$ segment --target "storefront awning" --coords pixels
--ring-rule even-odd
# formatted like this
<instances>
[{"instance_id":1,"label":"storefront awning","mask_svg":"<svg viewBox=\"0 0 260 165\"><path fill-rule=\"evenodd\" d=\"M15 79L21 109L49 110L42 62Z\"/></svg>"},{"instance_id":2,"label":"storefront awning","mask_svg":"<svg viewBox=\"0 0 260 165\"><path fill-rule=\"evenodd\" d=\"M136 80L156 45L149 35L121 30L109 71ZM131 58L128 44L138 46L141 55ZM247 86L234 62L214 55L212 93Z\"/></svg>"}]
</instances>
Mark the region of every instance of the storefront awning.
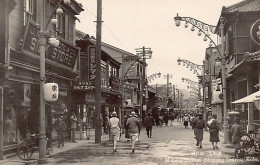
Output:
<instances>
[{"instance_id":1,"label":"storefront awning","mask_svg":"<svg viewBox=\"0 0 260 165\"><path fill-rule=\"evenodd\" d=\"M259 100L260 98L260 91L258 91L245 97L240 99L233 102L230 102L234 104L248 103L253 102L255 100Z\"/></svg>"}]
</instances>

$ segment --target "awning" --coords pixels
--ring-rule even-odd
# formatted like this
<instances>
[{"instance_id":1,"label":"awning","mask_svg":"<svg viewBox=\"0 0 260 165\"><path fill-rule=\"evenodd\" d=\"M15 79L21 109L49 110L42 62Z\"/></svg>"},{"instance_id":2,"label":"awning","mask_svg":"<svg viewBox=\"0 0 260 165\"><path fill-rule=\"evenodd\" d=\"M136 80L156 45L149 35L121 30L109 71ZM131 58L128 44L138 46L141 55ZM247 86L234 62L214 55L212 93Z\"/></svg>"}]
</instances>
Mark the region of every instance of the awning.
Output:
<instances>
[{"instance_id":1,"label":"awning","mask_svg":"<svg viewBox=\"0 0 260 165\"><path fill-rule=\"evenodd\" d=\"M260 98L260 91L258 91L245 97L240 99L230 103L236 104L243 103L249 103L254 101L255 100L259 100Z\"/></svg>"}]
</instances>

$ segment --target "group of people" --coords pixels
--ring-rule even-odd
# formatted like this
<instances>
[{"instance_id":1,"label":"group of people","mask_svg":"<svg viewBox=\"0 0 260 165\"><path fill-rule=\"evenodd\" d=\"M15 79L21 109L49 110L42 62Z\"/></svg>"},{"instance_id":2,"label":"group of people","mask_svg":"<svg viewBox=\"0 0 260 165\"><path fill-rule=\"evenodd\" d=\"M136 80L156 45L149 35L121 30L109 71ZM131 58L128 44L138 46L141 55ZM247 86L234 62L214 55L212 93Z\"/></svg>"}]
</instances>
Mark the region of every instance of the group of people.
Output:
<instances>
[{"instance_id":1,"label":"group of people","mask_svg":"<svg viewBox=\"0 0 260 165\"><path fill-rule=\"evenodd\" d=\"M65 133L67 129L67 125L64 120L64 118L62 115L58 117L57 118L55 122L55 129L57 133L58 139L58 146L57 146L58 148L62 146L63 148L64 144L64 133ZM71 132L71 141L74 143L76 143L75 133L76 131L77 123L76 125L77 121L77 118L74 112L73 112L70 118L70 122L71 128L70 126Z\"/></svg>"},{"instance_id":2,"label":"group of people","mask_svg":"<svg viewBox=\"0 0 260 165\"><path fill-rule=\"evenodd\" d=\"M132 152L133 154L135 151L135 142L139 140L140 131L141 129L141 125L140 121L137 117L134 111L132 111L131 114L127 120L125 124L125 128L127 128L127 133L129 136L131 142L131 146ZM118 118L117 117L117 113L115 112L112 113L112 118L110 118L109 123L111 137L113 141L113 149L115 153L117 151L116 146L120 138L122 127Z\"/></svg>"},{"instance_id":3,"label":"group of people","mask_svg":"<svg viewBox=\"0 0 260 165\"><path fill-rule=\"evenodd\" d=\"M218 142L220 141L219 136L220 127L218 122L217 119L217 115L215 114L211 116L208 117L208 120L206 124L204 119L203 118L203 114L201 113L199 113L195 116L197 117L193 120L190 120L191 122L192 127L194 130L194 137L196 140L196 146L200 147L198 148L204 148L202 147L203 133L203 129L206 127L210 128L209 129L210 136L209 140L212 144L213 150L218 150ZM186 116L185 114L183 121L184 119L184 124L186 129L187 128L187 124L189 120L187 114Z\"/></svg>"},{"instance_id":4,"label":"group of people","mask_svg":"<svg viewBox=\"0 0 260 165\"><path fill-rule=\"evenodd\" d=\"M214 115L208 117L208 120L206 124L205 121L204 121L202 113L198 113L196 118L193 123L194 131L195 138L197 142L196 141L196 146L200 146L198 147L202 148L203 133L203 129L208 126L210 135L209 141L212 143L213 150L217 150L219 149L218 144L218 142L220 142L219 136L220 126L218 121L217 120L217 116L216 114L212 114ZM240 117L236 116L234 120L235 123L232 125L231 129L232 143L234 144L235 150L235 158L239 158L238 154L243 152L241 150L242 147L240 143L240 139L241 137L245 132L240 124ZM185 118L184 121L185 123Z\"/></svg>"}]
</instances>

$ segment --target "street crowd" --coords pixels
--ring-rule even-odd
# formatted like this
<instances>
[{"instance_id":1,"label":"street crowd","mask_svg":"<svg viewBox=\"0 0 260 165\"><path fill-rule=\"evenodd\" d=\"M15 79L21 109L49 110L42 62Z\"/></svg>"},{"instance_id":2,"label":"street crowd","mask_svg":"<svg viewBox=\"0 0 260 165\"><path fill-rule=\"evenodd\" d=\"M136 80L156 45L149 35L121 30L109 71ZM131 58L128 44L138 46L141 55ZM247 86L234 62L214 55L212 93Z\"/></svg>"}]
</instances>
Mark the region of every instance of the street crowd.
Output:
<instances>
[{"instance_id":1,"label":"street crowd","mask_svg":"<svg viewBox=\"0 0 260 165\"><path fill-rule=\"evenodd\" d=\"M118 118L116 112L112 112L112 117L109 121L110 133L111 140L113 140L113 149L116 153L116 145L118 141L119 141L121 137L122 129L126 130L125 131L125 137L127 141L131 141L131 145L132 153L134 153L135 149L135 142L140 140L139 139L141 128L143 125L146 129L146 133L148 138L152 138L152 127L155 126L159 127L166 126L172 126L173 121L177 118L177 122L182 122L184 126L184 129L188 129L190 124L191 129L194 131L195 145L200 148L203 148L202 144L203 138L203 133L205 128L207 127L209 131L210 135L209 142L211 142L213 150L219 150L218 142L220 142L219 133L220 129L221 131L220 125L217 119L217 115L215 114L208 116L207 121L204 120L202 113L197 113L187 114L189 113L181 114L171 114L162 116L158 116L158 118L154 117L151 112L147 113L143 121L140 119L139 115L132 111L130 115L125 116L124 127L123 129ZM232 132L232 141L234 145L235 149L235 158L240 158L244 156L237 153L242 153L242 148L240 145L240 137L242 136L243 132L242 128L240 124L239 125L240 121L239 117L235 117L235 124L232 125L231 134Z\"/></svg>"},{"instance_id":2,"label":"street crowd","mask_svg":"<svg viewBox=\"0 0 260 165\"><path fill-rule=\"evenodd\" d=\"M153 126L159 127L166 126L172 126L174 120L183 123L185 130L190 128L194 131L195 145L199 148L203 148L202 142L204 130L207 126L210 134L209 142L211 142L213 150L219 150L218 142L220 142L219 135L219 131L221 130L220 125L215 114L208 116L207 121L204 120L202 113L171 113L165 112L160 115L153 115L152 111L148 111L148 112L142 120L139 115L133 111L128 115L124 117L123 127L120 121L116 112L114 111L109 118L105 119L107 127L104 127L104 133L108 133L110 138L113 142L113 152L118 152L116 147L118 142L122 138L121 136L123 132L128 142L131 142L131 149L133 154L135 151L135 144L139 139L140 134L142 126L144 126L146 130L147 137L152 139L152 130ZM238 155L238 153L243 153L240 144L240 138L244 132L243 131L240 125L240 120L237 116L235 119L235 125L234 123L231 130L232 136L232 141L235 147L235 157L238 158L243 157L243 155ZM63 120L63 115L56 119L55 128L58 135L58 148L64 145L64 133L67 127ZM74 112L70 118L71 122L70 126L72 142L76 143L75 136L76 122L77 118Z\"/></svg>"}]
</instances>

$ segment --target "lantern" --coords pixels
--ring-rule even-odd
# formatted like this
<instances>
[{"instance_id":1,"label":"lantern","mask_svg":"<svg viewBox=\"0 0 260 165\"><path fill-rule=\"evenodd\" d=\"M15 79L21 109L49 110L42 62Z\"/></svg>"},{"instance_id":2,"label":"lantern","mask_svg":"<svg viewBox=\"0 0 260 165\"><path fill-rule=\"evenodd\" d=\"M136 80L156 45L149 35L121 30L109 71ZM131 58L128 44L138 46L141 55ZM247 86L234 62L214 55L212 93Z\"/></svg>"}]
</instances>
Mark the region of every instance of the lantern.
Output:
<instances>
[{"instance_id":1,"label":"lantern","mask_svg":"<svg viewBox=\"0 0 260 165\"><path fill-rule=\"evenodd\" d=\"M44 84L44 97L45 101L51 101L49 102L53 101L57 101L58 99L59 90L58 85L57 83L48 83Z\"/></svg>"}]
</instances>

